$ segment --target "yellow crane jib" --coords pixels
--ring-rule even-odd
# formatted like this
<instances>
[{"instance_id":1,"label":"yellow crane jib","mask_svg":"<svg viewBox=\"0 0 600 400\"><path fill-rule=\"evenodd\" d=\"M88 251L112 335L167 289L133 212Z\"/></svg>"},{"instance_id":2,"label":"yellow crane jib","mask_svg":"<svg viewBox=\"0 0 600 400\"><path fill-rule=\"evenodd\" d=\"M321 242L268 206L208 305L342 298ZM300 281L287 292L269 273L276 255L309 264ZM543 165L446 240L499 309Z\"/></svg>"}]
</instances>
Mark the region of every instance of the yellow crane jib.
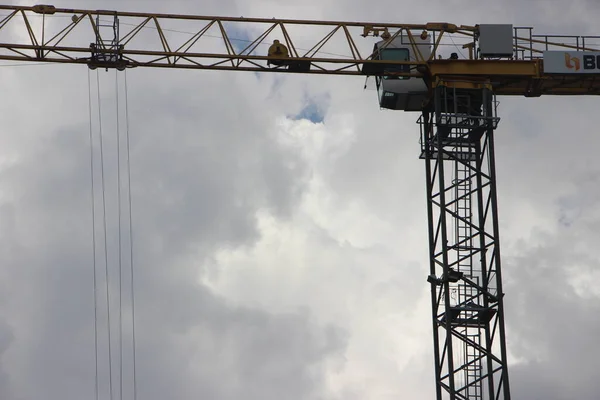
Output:
<instances>
[{"instance_id":1,"label":"yellow crane jib","mask_svg":"<svg viewBox=\"0 0 600 400\"><path fill-rule=\"evenodd\" d=\"M514 27L509 24L482 24L460 25L444 22L432 22L416 24L357 21L327 21L209 16L63 8L45 4L31 6L0 5L0 31L20 32L0 42L0 61L25 61L83 64L93 68L122 69L137 67L225 70L265 72L289 72L351 76L367 76L377 81L381 107L396 109L418 109L419 97L431 95L431 89L438 81L488 82L496 95L538 96L543 95L600 95L600 89L600 42L595 36L553 36L532 34L533 27ZM242 51L237 51L227 30L234 26L235 32L244 31L262 32ZM188 40L182 43L166 34L166 27L183 31L194 25ZM223 38L222 49L203 46L203 37L216 36ZM32 29L34 16L53 17L52 24L42 22L42 30ZM140 46L142 33L148 40L148 46ZM337 47L334 51L324 50L334 42ZM261 45L267 45L267 49L256 51ZM370 48L362 49L368 39ZM324 36L312 35L321 30Z\"/></svg>"}]
</instances>

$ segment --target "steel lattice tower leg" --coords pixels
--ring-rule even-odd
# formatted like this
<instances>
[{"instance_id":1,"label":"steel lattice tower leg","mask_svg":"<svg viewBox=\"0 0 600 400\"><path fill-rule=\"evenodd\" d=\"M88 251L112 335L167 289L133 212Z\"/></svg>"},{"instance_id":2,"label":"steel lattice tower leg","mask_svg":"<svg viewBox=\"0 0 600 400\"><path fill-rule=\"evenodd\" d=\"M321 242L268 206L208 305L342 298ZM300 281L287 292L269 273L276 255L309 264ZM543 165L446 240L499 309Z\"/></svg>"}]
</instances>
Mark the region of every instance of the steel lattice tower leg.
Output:
<instances>
[{"instance_id":1,"label":"steel lattice tower leg","mask_svg":"<svg viewBox=\"0 0 600 400\"><path fill-rule=\"evenodd\" d=\"M494 131L498 124L495 98L492 92L484 87L477 89L461 89L465 84L446 82L435 87L434 102L420 117L422 151L421 158L425 159L426 167L430 254L430 276L433 325L435 367L437 399L510 400L506 352L502 283L499 240L494 149Z\"/></svg>"}]
</instances>

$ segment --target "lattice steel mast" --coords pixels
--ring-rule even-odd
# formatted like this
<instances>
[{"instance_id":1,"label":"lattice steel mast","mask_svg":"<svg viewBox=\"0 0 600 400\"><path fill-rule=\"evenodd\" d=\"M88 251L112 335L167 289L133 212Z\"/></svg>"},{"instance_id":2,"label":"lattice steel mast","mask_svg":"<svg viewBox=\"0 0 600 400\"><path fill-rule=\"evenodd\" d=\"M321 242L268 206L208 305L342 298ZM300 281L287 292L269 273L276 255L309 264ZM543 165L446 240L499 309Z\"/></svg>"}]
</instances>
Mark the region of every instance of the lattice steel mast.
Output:
<instances>
[{"instance_id":1,"label":"lattice steel mast","mask_svg":"<svg viewBox=\"0 0 600 400\"><path fill-rule=\"evenodd\" d=\"M430 252L430 276L435 357L437 399L510 399L507 364L503 308L494 151L494 131L498 124L495 97L487 84L475 89L463 89L461 83L446 81L435 86L433 102L420 118L422 146L422 156L426 165Z\"/></svg>"}]
</instances>

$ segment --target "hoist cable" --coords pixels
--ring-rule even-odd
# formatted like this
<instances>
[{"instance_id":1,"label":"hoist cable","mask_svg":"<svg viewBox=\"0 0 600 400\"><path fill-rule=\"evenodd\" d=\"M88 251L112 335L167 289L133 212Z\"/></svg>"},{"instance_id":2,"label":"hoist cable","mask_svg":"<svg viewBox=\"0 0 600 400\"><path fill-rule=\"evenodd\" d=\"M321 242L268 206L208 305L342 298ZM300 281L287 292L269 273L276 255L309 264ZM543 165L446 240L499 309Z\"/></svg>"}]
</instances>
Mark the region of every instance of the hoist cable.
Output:
<instances>
[{"instance_id":1,"label":"hoist cable","mask_svg":"<svg viewBox=\"0 0 600 400\"><path fill-rule=\"evenodd\" d=\"M100 91L100 80L98 70L97 72L98 108L99 126L101 170L102 190L103 217L104 231L104 244L106 291L107 313L108 348L109 370L109 383L110 399L113 400L113 388L112 359L111 332L110 303L109 276L108 266L107 233L106 203L104 167L103 141L102 124L101 100Z\"/></svg>"},{"instance_id":2,"label":"hoist cable","mask_svg":"<svg viewBox=\"0 0 600 400\"><path fill-rule=\"evenodd\" d=\"M120 152L120 143L121 139L120 135L119 106L119 90L118 71L115 70L116 111L117 150L117 183L118 213L118 257L119 279L119 399L123 400L123 326L122 303L123 290L122 285L122 246L121 223L121 166L120 161L121 157Z\"/></svg>"},{"instance_id":3,"label":"hoist cable","mask_svg":"<svg viewBox=\"0 0 600 400\"><path fill-rule=\"evenodd\" d=\"M137 382L136 359L136 320L135 315L134 272L133 244L132 213L131 184L130 150L129 118L128 99L127 69L125 72L125 102L126 124L126 158L128 177L129 229L130 257L130 261L131 285L130 289L132 313L132 355L133 377L133 400L137 400Z\"/></svg>"},{"instance_id":4,"label":"hoist cable","mask_svg":"<svg viewBox=\"0 0 600 400\"><path fill-rule=\"evenodd\" d=\"M92 210L92 232L93 272L94 309L94 336L95 358L95 400L99 400L99 381L98 358L98 327L97 292L97 275L96 252L96 233L95 210L94 172L94 153L93 140L92 117L91 77L90 71L88 68L88 101L89 123L90 151L91 190Z\"/></svg>"}]
</instances>

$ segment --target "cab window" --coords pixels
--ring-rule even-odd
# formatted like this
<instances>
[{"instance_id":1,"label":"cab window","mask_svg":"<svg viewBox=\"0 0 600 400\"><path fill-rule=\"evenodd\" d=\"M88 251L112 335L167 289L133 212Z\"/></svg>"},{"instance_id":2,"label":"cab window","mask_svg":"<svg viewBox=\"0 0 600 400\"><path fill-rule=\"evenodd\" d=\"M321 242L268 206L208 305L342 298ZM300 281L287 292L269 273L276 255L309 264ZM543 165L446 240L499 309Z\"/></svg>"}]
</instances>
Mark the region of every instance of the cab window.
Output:
<instances>
[{"instance_id":1,"label":"cab window","mask_svg":"<svg viewBox=\"0 0 600 400\"><path fill-rule=\"evenodd\" d=\"M380 50L379 57L381 60L398 61L410 61L410 54L408 49L404 48L385 48ZM391 66L386 66L385 71L396 72L403 72L410 73L410 65L389 65ZM409 77L395 76L384 76L384 79L409 79Z\"/></svg>"}]
</instances>

